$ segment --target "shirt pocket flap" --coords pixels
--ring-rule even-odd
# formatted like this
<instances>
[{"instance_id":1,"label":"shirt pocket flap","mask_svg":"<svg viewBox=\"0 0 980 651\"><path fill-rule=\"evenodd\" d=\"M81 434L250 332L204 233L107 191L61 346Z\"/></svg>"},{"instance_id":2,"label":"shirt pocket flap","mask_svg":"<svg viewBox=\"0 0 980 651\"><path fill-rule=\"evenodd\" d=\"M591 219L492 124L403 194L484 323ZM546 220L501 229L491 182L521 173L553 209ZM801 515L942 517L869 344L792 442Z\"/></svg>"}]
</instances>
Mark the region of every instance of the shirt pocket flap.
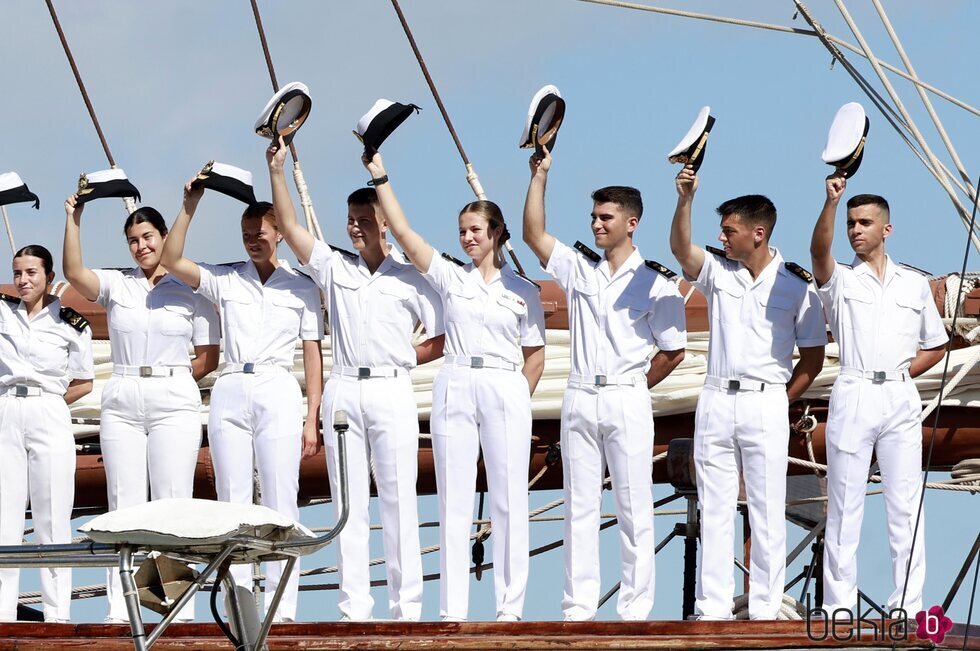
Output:
<instances>
[{"instance_id":1,"label":"shirt pocket flap","mask_svg":"<svg viewBox=\"0 0 980 651\"><path fill-rule=\"evenodd\" d=\"M514 313L519 316L523 316L527 314L527 306L523 299L516 295L512 294L501 294L497 299L497 303L505 307Z\"/></svg>"},{"instance_id":2,"label":"shirt pocket flap","mask_svg":"<svg viewBox=\"0 0 980 651\"><path fill-rule=\"evenodd\" d=\"M873 301L871 294L858 288L845 288L842 293L845 300L848 301L854 301L865 304L871 304Z\"/></svg>"},{"instance_id":3,"label":"shirt pocket flap","mask_svg":"<svg viewBox=\"0 0 980 651\"><path fill-rule=\"evenodd\" d=\"M270 301L276 306L299 310L304 307L304 301L294 294L286 292L277 292L270 297Z\"/></svg>"},{"instance_id":4,"label":"shirt pocket flap","mask_svg":"<svg viewBox=\"0 0 980 651\"><path fill-rule=\"evenodd\" d=\"M730 296L737 298L743 297L745 293L745 288L738 283L723 276L717 279L715 283L716 289Z\"/></svg>"},{"instance_id":5,"label":"shirt pocket flap","mask_svg":"<svg viewBox=\"0 0 980 651\"><path fill-rule=\"evenodd\" d=\"M792 310L796 304L792 297L780 295L763 295L759 297L760 304L764 307L787 311Z\"/></svg>"},{"instance_id":6,"label":"shirt pocket flap","mask_svg":"<svg viewBox=\"0 0 980 651\"><path fill-rule=\"evenodd\" d=\"M378 286L378 292L392 298L404 301L409 301L412 296L411 290L407 287L399 283L385 283Z\"/></svg>"},{"instance_id":7,"label":"shirt pocket flap","mask_svg":"<svg viewBox=\"0 0 980 651\"><path fill-rule=\"evenodd\" d=\"M895 299L896 304L902 307L911 309L917 312L921 312L925 305L924 301L920 296L910 295L897 295Z\"/></svg>"},{"instance_id":8,"label":"shirt pocket flap","mask_svg":"<svg viewBox=\"0 0 980 651\"><path fill-rule=\"evenodd\" d=\"M447 293L452 296L462 299L474 299L476 296L476 290L466 284L455 284L448 289Z\"/></svg>"},{"instance_id":9,"label":"shirt pocket flap","mask_svg":"<svg viewBox=\"0 0 980 651\"><path fill-rule=\"evenodd\" d=\"M163 306L164 309L181 317L190 317L193 313L193 309L188 305L177 303L168 303Z\"/></svg>"}]
</instances>

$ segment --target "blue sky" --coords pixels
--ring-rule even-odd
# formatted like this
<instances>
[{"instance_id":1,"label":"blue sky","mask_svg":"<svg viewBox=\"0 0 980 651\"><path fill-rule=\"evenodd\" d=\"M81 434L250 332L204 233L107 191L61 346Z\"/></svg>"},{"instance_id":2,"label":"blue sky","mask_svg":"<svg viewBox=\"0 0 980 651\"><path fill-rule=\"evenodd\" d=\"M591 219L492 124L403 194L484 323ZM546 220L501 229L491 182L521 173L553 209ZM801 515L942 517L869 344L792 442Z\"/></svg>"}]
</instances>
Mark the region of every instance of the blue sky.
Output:
<instances>
[{"instance_id":1,"label":"blue sky","mask_svg":"<svg viewBox=\"0 0 980 651\"><path fill-rule=\"evenodd\" d=\"M815 39L562 0L405 0L404 9L467 152L490 198L500 203L516 234L528 177L527 153L516 148L529 98L545 82L559 86L568 106L548 190L549 228L562 240L588 239L589 192L606 184L632 184L643 191L646 213L636 240L645 257L676 268L667 243L675 171L665 157L704 104L716 117L694 212L695 241L712 245L718 233L714 207L731 196L761 192L774 200L780 216L773 240L786 258L808 266L808 237L823 198L823 178L830 170L819 158L833 113L845 102L862 101L872 125L863 165L847 191L883 193L891 203L895 233L888 246L894 258L938 274L960 268L965 233L946 195L844 71ZM269 198L261 140L251 126L272 91L247 1L137 3L120 0L79 3L61 1L55 4L117 163L141 190L144 201L171 219L178 210L182 183L211 158L253 171L258 198ZM295 142L326 238L344 247L345 196L367 180L351 128L378 97L423 106L384 146L387 170L413 223L439 248L456 254L455 215L471 197L464 170L388 1L337 2L263 0L260 5L280 83L299 79L310 85L314 111ZM41 198L40 213L20 204L8 209L18 245L42 242L60 258L64 198L73 191L79 173L108 167L43 2L9 0L0 29L7 135L0 153L0 171L16 170ZM928 4L904 0L887 3L888 13L922 79L976 106L975 63L980 52L974 33L980 6L962 0ZM976 497L929 494L927 603L940 602L978 528ZM193 258L217 262L242 259L237 220L241 205L218 194L203 199L186 248ZM88 207L82 226L86 261L93 266L130 266L121 230L125 215L120 201L102 201ZM880 497L871 497L861 551L861 584L880 601L888 595L888 558ZM675 7L807 28L790 2L716 2L662 2ZM557 618L561 591L560 551L536 561L525 615L531 618ZM972 177L977 175L980 140L977 117L935 96L933 102ZM680 612L680 548L671 544L659 558L658 599L653 618L676 618ZM902 65L869 2L849 7L879 58ZM930 144L949 166L947 155L909 83L891 77ZM856 43L831 2L809 3L818 20L833 34ZM302 618L335 618L333 592L302 600ZM470 614L475 618L492 615L492 580L475 583ZM617 562L614 532L603 533L604 586L612 584ZM536 525L535 543L560 538L559 525ZM427 584L425 618L437 615L437 584ZM102 603L76 606L76 614L88 619L101 618ZM841 227L833 250L840 260L851 258ZM953 619L966 620L966 594L954 601ZM303 513L316 526L329 520L323 508ZM421 499L422 518L435 519L434 502ZM870 80L875 74L859 56L848 56ZM534 269L527 247L514 243L526 267ZM674 522L658 519L659 538ZM531 506L556 496L536 493ZM599 615L614 615L612 602Z\"/></svg>"}]
</instances>

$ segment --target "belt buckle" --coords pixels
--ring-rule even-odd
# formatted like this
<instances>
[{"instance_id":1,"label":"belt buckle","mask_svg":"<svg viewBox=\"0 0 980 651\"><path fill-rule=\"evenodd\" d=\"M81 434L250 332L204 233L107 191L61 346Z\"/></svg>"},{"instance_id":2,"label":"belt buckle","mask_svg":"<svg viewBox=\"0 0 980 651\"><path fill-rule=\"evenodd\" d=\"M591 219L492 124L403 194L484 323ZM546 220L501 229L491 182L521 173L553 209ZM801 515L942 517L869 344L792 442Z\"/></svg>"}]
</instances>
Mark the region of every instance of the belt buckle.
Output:
<instances>
[{"instance_id":1,"label":"belt buckle","mask_svg":"<svg viewBox=\"0 0 980 651\"><path fill-rule=\"evenodd\" d=\"M358 379L366 379L371 377L371 369L367 367L358 367L357 371L357 375Z\"/></svg>"},{"instance_id":2,"label":"belt buckle","mask_svg":"<svg viewBox=\"0 0 980 651\"><path fill-rule=\"evenodd\" d=\"M153 373L153 368L150 366L139 366L138 373L139 377L143 378L148 377L152 377Z\"/></svg>"},{"instance_id":3,"label":"belt buckle","mask_svg":"<svg viewBox=\"0 0 980 651\"><path fill-rule=\"evenodd\" d=\"M255 374L255 363L244 363L243 366L242 372L246 374Z\"/></svg>"},{"instance_id":4,"label":"belt buckle","mask_svg":"<svg viewBox=\"0 0 980 651\"><path fill-rule=\"evenodd\" d=\"M478 357L471 357L470 362L470 367L476 369L484 368L484 361L483 357L476 356Z\"/></svg>"},{"instance_id":5,"label":"belt buckle","mask_svg":"<svg viewBox=\"0 0 980 651\"><path fill-rule=\"evenodd\" d=\"M605 387L608 383L606 375L594 375L594 385L598 387Z\"/></svg>"},{"instance_id":6,"label":"belt buckle","mask_svg":"<svg viewBox=\"0 0 980 651\"><path fill-rule=\"evenodd\" d=\"M875 383L882 383L886 381L886 371L873 371L872 381Z\"/></svg>"},{"instance_id":7,"label":"belt buckle","mask_svg":"<svg viewBox=\"0 0 980 651\"><path fill-rule=\"evenodd\" d=\"M29 387L22 385L16 385L14 392L15 397L21 398L28 397L29 393Z\"/></svg>"},{"instance_id":8,"label":"belt buckle","mask_svg":"<svg viewBox=\"0 0 980 651\"><path fill-rule=\"evenodd\" d=\"M740 384L740 380L728 380L727 389L730 391L737 391L741 388Z\"/></svg>"}]
</instances>

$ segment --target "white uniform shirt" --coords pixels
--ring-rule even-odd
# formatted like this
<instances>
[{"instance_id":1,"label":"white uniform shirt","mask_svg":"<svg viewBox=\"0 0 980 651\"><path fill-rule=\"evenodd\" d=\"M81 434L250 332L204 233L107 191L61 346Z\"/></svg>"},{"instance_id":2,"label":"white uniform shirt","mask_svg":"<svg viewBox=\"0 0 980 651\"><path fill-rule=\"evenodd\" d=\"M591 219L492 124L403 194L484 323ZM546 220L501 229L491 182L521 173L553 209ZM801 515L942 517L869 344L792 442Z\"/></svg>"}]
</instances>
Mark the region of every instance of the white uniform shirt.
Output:
<instances>
[{"instance_id":1,"label":"white uniform shirt","mask_svg":"<svg viewBox=\"0 0 980 651\"><path fill-rule=\"evenodd\" d=\"M413 266L407 263L394 247L373 275L360 256L335 251L322 241L316 241L306 268L327 297L334 365L345 367L399 367L408 370L415 367L417 359L412 339L415 323L421 321L429 338L444 334L442 303L437 293Z\"/></svg>"},{"instance_id":2,"label":"white uniform shirt","mask_svg":"<svg viewBox=\"0 0 980 651\"><path fill-rule=\"evenodd\" d=\"M529 281L517 275L506 262L489 284L484 281L480 271L471 263L461 266L442 257L436 250L433 255L429 268L423 275L443 298L445 327L445 354L470 357L492 357L510 362L520 368L524 361L522 347L544 346L544 314L538 288Z\"/></svg>"},{"instance_id":3,"label":"white uniform shirt","mask_svg":"<svg viewBox=\"0 0 980 651\"><path fill-rule=\"evenodd\" d=\"M10 387L16 385L39 386L43 392L59 395L64 395L71 380L78 379L94 379L91 339L91 330L88 326L81 332L62 320L60 315L61 301L57 299L47 306L32 320L28 318L25 304L19 300L17 305L2 298L0 302L0 387Z\"/></svg>"},{"instance_id":4,"label":"white uniform shirt","mask_svg":"<svg viewBox=\"0 0 980 651\"><path fill-rule=\"evenodd\" d=\"M881 283L871 267L856 257L851 268L836 262L830 280L818 290L834 337L839 345L841 366L868 371L907 370L918 349L934 348L947 343L948 337L926 278L918 272L896 265L886 256L885 281Z\"/></svg>"},{"instance_id":5,"label":"white uniform shirt","mask_svg":"<svg viewBox=\"0 0 980 651\"><path fill-rule=\"evenodd\" d=\"M691 280L706 296L709 321L708 375L725 379L749 379L771 384L786 384L792 376L794 346L805 347L825 346L827 342L826 329L820 302L813 285L788 270L778 250L769 248L773 258L757 278L753 279L749 270L740 263L706 251L704 264L697 279Z\"/></svg>"},{"instance_id":6,"label":"white uniform shirt","mask_svg":"<svg viewBox=\"0 0 980 651\"><path fill-rule=\"evenodd\" d=\"M191 366L190 347L219 344L219 327L217 311L212 303L172 275L165 275L153 288L139 268L124 271L94 269L99 279L99 292L96 302L106 309L111 347L111 360L113 364L132 366Z\"/></svg>"},{"instance_id":7,"label":"white uniform shirt","mask_svg":"<svg viewBox=\"0 0 980 651\"><path fill-rule=\"evenodd\" d=\"M250 261L229 265L200 264L200 284L196 292L220 306L225 362L239 364L249 363L278 365L290 371L293 367L296 338L304 340L322 340L323 329L319 290L310 278L292 269L286 261L279 259L279 266L263 285L254 264Z\"/></svg>"},{"instance_id":8,"label":"white uniform shirt","mask_svg":"<svg viewBox=\"0 0 980 651\"><path fill-rule=\"evenodd\" d=\"M604 258L596 261L557 241L545 269L567 294L571 340L571 373L587 377L598 375L627 375L647 372L654 345L665 352L686 348L687 340L684 303L675 283L647 266L637 248L610 278L608 262Z\"/></svg>"}]
</instances>

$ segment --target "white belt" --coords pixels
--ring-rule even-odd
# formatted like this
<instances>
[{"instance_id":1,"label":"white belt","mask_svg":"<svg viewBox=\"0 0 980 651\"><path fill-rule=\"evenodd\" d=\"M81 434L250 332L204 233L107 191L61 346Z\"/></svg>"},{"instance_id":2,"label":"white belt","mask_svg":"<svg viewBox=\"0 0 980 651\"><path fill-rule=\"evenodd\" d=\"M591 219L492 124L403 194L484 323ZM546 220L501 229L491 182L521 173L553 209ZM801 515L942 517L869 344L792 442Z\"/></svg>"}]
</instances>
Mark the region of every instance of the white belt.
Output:
<instances>
[{"instance_id":1,"label":"white belt","mask_svg":"<svg viewBox=\"0 0 980 651\"><path fill-rule=\"evenodd\" d=\"M348 367L334 366L330 373L346 377L352 377L360 379L381 378L393 378L407 375L408 371L402 368L396 367Z\"/></svg>"},{"instance_id":2,"label":"white belt","mask_svg":"<svg viewBox=\"0 0 980 651\"><path fill-rule=\"evenodd\" d=\"M445 363L451 364L455 366L467 367L476 369L481 368L487 368L513 371L517 370L517 365L509 361L494 357L472 356L445 355Z\"/></svg>"},{"instance_id":3,"label":"white belt","mask_svg":"<svg viewBox=\"0 0 980 651\"><path fill-rule=\"evenodd\" d=\"M285 370L284 368L274 364L235 363L227 363L220 372L220 376L236 373L253 374L271 373Z\"/></svg>"},{"instance_id":4,"label":"white belt","mask_svg":"<svg viewBox=\"0 0 980 651\"><path fill-rule=\"evenodd\" d=\"M882 383L886 381L905 381L911 379L906 371L869 371L848 367L842 367L840 371L840 375L846 375L871 380L875 383Z\"/></svg>"},{"instance_id":5,"label":"white belt","mask_svg":"<svg viewBox=\"0 0 980 651\"><path fill-rule=\"evenodd\" d=\"M14 385L0 389L0 396L6 396L19 398L34 397L39 397L45 394L41 387L24 385Z\"/></svg>"},{"instance_id":6,"label":"white belt","mask_svg":"<svg viewBox=\"0 0 980 651\"><path fill-rule=\"evenodd\" d=\"M594 387L617 386L633 386L646 383L646 377L641 373L633 373L624 375L608 375L604 374L588 375L570 374L568 385L576 387Z\"/></svg>"},{"instance_id":7,"label":"white belt","mask_svg":"<svg viewBox=\"0 0 980 651\"><path fill-rule=\"evenodd\" d=\"M722 378L714 376L707 376L704 385L729 391L749 391L762 392L769 388L770 391L776 388L785 389L785 385L779 384L765 383L757 380L726 378Z\"/></svg>"},{"instance_id":8,"label":"white belt","mask_svg":"<svg viewBox=\"0 0 980 651\"><path fill-rule=\"evenodd\" d=\"M158 377L169 377L178 375L191 374L191 368L184 366L130 366L117 364L113 366L113 374L119 376Z\"/></svg>"}]
</instances>

